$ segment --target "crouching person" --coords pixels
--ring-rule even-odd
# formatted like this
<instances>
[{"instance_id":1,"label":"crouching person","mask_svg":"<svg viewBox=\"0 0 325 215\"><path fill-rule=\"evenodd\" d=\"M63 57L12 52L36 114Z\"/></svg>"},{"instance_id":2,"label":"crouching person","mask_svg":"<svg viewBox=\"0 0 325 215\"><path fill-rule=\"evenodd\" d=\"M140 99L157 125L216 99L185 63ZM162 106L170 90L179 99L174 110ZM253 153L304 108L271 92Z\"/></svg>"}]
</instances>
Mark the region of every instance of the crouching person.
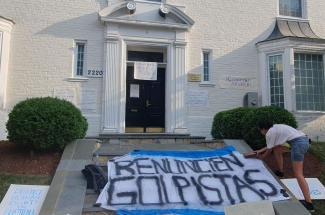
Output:
<instances>
[{"instance_id":1,"label":"crouching person","mask_svg":"<svg viewBox=\"0 0 325 215\"><path fill-rule=\"evenodd\" d=\"M258 123L258 128L261 134L265 135L266 141L266 147L256 151L256 157L262 160L271 153L273 152L275 156L278 168L274 173L280 178L284 178L283 167L283 160L282 153L291 152L291 157L293 169L294 174L296 178L301 189L305 199L302 203L310 212L314 212L314 207L312 203L307 182L306 181L303 174L303 166L304 156L310 146L309 139L303 132L299 131L292 127L287 125L281 124L273 124L269 121L265 120ZM289 142L289 146L287 145Z\"/></svg>"}]
</instances>

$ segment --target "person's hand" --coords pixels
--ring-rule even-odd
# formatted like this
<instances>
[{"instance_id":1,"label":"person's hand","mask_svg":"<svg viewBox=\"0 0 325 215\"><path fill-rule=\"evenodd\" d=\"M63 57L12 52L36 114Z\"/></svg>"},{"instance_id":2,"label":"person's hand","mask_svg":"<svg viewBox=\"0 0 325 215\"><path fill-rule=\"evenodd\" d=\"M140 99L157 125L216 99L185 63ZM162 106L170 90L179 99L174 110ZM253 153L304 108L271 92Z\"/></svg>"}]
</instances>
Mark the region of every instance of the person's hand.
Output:
<instances>
[{"instance_id":1,"label":"person's hand","mask_svg":"<svg viewBox=\"0 0 325 215\"><path fill-rule=\"evenodd\" d=\"M255 152L256 154L256 158L262 160L261 150L260 152L260 150L256 150Z\"/></svg>"},{"instance_id":2,"label":"person's hand","mask_svg":"<svg viewBox=\"0 0 325 215\"><path fill-rule=\"evenodd\" d=\"M256 154L256 158L259 156L260 152L261 151L257 150L253 152L257 153Z\"/></svg>"}]
</instances>

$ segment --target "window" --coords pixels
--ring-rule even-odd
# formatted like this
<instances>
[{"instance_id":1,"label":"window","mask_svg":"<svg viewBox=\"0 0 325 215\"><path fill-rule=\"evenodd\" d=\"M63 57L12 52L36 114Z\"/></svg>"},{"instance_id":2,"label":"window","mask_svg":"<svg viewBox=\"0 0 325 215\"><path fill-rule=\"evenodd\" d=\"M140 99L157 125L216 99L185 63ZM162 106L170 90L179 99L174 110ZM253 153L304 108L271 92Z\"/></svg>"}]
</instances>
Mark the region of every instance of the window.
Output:
<instances>
[{"instance_id":1,"label":"window","mask_svg":"<svg viewBox=\"0 0 325 215\"><path fill-rule=\"evenodd\" d=\"M77 63L76 70L76 75L79 76L83 76L84 66L84 60L85 48L85 44L77 44L77 55L76 62L77 60L76 65Z\"/></svg>"},{"instance_id":2,"label":"window","mask_svg":"<svg viewBox=\"0 0 325 215\"><path fill-rule=\"evenodd\" d=\"M199 86L204 87L214 87L215 85L212 80L212 68L211 64L212 60L212 50L204 49L202 51L202 67L201 78L201 82L199 85Z\"/></svg>"},{"instance_id":3,"label":"window","mask_svg":"<svg viewBox=\"0 0 325 215\"><path fill-rule=\"evenodd\" d=\"M315 54L295 53L294 56L294 69L295 79L296 101L296 110L304 110L325 111L325 96L324 73L323 56Z\"/></svg>"},{"instance_id":4,"label":"window","mask_svg":"<svg viewBox=\"0 0 325 215\"><path fill-rule=\"evenodd\" d=\"M302 0L279 0L279 15L285 16L298 17L302 18L303 17L302 10Z\"/></svg>"},{"instance_id":5,"label":"window","mask_svg":"<svg viewBox=\"0 0 325 215\"><path fill-rule=\"evenodd\" d=\"M272 105L282 107L290 111L321 111L325 112L325 93L324 52L323 47L321 42L309 43L309 50L306 49L306 43L299 40L292 39L277 44L273 43L267 43L262 44L258 47L260 60L260 80L261 90L260 88L262 106L267 106ZM276 46L276 52L274 49Z\"/></svg>"},{"instance_id":6,"label":"window","mask_svg":"<svg viewBox=\"0 0 325 215\"><path fill-rule=\"evenodd\" d=\"M149 1L158 2L162 2L162 0L147 0Z\"/></svg>"},{"instance_id":7,"label":"window","mask_svg":"<svg viewBox=\"0 0 325 215\"><path fill-rule=\"evenodd\" d=\"M284 96L283 75L283 68L282 55L276 55L274 56L269 56L269 70L270 90L270 104L276 106L284 108Z\"/></svg>"},{"instance_id":8,"label":"window","mask_svg":"<svg viewBox=\"0 0 325 215\"><path fill-rule=\"evenodd\" d=\"M210 59L211 51L203 51L203 76L202 81L205 82L210 82L211 77L210 76Z\"/></svg>"},{"instance_id":9,"label":"window","mask_svg":"<svg viewBox=\"0 0 325 215\"><path fill-rule=\"evenodd\" d=\"M78 44L77 47L78 47L77 50L77 76L81 76L83 75L84 65L84 57L85 45L83 44Z\"/></svg>"},{"instance_id":10,"label":"window","mask_svg":"<svg viewBox=\"0 0 325 215\"><path fill-rule=\"evenodd\" d=\"M86 42L84 41L77 41L75 42L74 55L74 76L83 76L85 75L86 67Z\"/></svg>"}]
</instances>

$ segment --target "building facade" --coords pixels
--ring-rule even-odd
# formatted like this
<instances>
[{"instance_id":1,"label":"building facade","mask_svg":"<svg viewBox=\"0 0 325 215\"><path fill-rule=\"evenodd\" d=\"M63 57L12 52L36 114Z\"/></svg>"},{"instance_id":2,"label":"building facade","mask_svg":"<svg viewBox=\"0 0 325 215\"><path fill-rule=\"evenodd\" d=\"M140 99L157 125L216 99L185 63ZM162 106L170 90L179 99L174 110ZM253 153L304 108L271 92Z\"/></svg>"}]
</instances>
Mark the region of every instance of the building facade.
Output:
<instances>
[{"instance_id":1,"label":"building facade","mask_svg":"<svg viewBox=\"0 0 325 215\"><path fill-rule=\"evenodd\" d=\"M211 1L160 0L152 1L138 0L130 1L114 0L70 1L19 1L1 0L0 19L0 139L6 139L5 122L10 111L18 102L27 98L53 96L69 100L81 109L89 124L87 136L96 136L100 134L133 133L179 133L212 138L210 134L213 117L217 112L243 106L245 94L248 106L262 106L275 105L283 107L292 112L297 117L299 128L306 133L315 141L325 141L325 102L324 69L325 39L324 1L290 0ZM155 79L135 78L137 72L147 72L149 64L157 69Z\"/></svg>"}]
</instances>

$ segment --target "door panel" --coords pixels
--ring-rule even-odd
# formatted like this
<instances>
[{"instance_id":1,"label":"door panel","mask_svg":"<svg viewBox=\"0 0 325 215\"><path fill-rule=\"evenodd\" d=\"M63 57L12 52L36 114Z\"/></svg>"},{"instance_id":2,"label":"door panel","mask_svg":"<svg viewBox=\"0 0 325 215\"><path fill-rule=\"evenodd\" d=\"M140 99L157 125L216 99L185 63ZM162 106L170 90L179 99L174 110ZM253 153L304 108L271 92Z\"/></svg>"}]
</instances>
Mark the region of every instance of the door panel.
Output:
<instances>
[{"instance_id":1,"label":"door panel","mask_svg":"<svg viewBox=\"0 0 325 215\"><path fill-rule=\"evenodd\" d=\"M126 120L125 124L126 128L126 132L164 132L165 122L165 68L158 68L157 81L139 80L134 79L134 67L129 66L127 68L126 93L127 91L126 100ZM139 98L131 97L131 84L138 86L139 90Z\"/></svg>"}]
</instances>

